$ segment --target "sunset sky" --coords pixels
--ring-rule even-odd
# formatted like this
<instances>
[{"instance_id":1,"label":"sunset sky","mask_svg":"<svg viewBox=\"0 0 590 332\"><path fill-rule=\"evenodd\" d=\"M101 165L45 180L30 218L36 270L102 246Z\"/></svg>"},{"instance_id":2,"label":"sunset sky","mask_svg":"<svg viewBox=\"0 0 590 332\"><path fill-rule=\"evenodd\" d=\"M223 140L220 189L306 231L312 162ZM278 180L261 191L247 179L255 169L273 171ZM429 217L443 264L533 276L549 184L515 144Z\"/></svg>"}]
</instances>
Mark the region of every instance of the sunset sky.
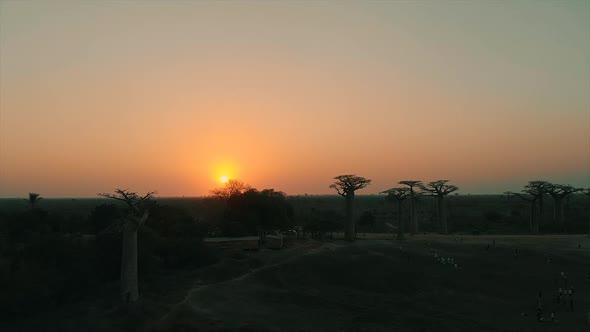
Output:
<instances>
[{"instance_id":1,"label":"sunset sky","mask_svg":"<svg viewBox=\"0 0 590 332\"><path fill-rule=\"evenodd\" d=\"M328 186L335 175L354 173L374 180L361 194L377 193L407 179L430 181L447 178L462 189L459 193L496 193L519 189L529 180L541 179L590 188L590 1L584 1L290 1L0 1L0 197L23 197L37 191L45 197L88 197L120 187L138 191L157 190L160 196L200 196L219 186L221 176L240 179L257 188L274 188L290 194L332 194Z\"/></svg>"}]
</instances>

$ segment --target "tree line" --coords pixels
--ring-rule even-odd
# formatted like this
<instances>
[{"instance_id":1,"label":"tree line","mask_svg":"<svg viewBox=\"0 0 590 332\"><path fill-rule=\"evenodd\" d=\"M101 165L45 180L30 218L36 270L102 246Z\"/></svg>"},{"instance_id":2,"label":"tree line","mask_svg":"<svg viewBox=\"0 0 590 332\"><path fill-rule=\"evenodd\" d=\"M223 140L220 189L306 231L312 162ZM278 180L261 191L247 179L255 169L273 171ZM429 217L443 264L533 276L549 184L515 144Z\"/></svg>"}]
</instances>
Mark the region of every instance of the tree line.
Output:
<instances>
[{"instance_id":1,"label":"tree line","mask_svg":"<svg viewBox=\"0 0 590 332\"><path fill-rule=\"evenodd\" d=\"M402 219L402 203L409 198L410 204L410 235L418 233L419 227L416 215L416 200L418 196L426 196L435 197L437 204L437 225L440 234L449 234L449 229L445 209L444 198L448 195L459 190L457 186L449 184L449 180L436 180L425 184L418 180L404 180L397 183L404 187L394 187L381 192L381 194L385 194L387 199L397 203L396 218L398 222L397 229L397 239L403 240L405 231ZM521 193L509 192L503 192L509 202L510 196L516 196L530 203L530 211L529 230L531 234L539 234L539 216L544 216L544 199L547 195L554 200L553 221L564 232L568 229L564 214L563 200L570 195L580 191L590 198L590 188L577 188L570 185L556 184L540 180L528 181ZM347 174L334 177L334 181L329 187L345 198L345 211L346 215L345 240L354 241L356 237L354 214L354 200L356 191L364 188L370 184L372 180L353 174ZM588 222L588 233L590 236L590 216Z\"/></svg>"}]
</instances>

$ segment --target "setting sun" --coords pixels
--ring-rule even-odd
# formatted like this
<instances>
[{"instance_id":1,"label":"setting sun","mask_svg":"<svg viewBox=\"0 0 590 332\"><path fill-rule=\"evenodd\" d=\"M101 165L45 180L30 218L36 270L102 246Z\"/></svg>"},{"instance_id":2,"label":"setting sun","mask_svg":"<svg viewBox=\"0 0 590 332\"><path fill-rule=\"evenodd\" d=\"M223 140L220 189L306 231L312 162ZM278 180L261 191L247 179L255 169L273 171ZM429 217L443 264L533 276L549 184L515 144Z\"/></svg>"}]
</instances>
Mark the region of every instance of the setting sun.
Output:
<instances>
[{"instance_id":1,"label":"setting sun","mask_svg":"<svg viewBox=\"0 0 590 332\"><path fill-rule=\"evenodd\" d=\"M227 176L221 176L220 178L220 182L223 183L227 183L229 181L229 177Z\"/></svg>"}]
</instances>

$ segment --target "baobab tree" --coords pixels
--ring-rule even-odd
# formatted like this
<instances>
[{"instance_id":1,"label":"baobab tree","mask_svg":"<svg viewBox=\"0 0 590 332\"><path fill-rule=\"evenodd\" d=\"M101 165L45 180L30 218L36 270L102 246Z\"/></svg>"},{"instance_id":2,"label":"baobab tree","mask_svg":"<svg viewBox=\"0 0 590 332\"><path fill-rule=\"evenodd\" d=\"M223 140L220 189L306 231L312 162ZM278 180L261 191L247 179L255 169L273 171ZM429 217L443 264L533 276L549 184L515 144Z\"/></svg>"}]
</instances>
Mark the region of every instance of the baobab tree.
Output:
<instances>
[{"instance_id":1,"label":"baobab tree","mask_svg":"<svg viewBox=\"0 0 590 332\"><path fill-rule=\"evenodd\" d=\"M29 193L28 196L28 203L29 203L32 210L34 210L37 204L42 198L39 193Z\"/></svg>"},{"instance_id":2,"label":"baobab tree","mask_svg":"<svg viewBox=\"0 0 590 332\"><path fill-rule=\"evenodd\" d=\"M553 222L561 227L561 228L565 233L565 222L563 204L563 199L569 195L576 192L583 190L579 188L575 188L570 185L548 184L546 188L549 195L551 195L554 200Z\"/></svg>"},{"instance_id":3,"label":"baobab tree","mask_svg":"<svg viewBox=\"0 0 590 332\"><path fill-rule=\"evenodd\" d=\"M119 225L123 235L122 243L121 266L121 282L120 289L123 302L126 303L136 302L139 296L138 281L138 269L137 264L138 250L137 246L138 234L138 230L145 222L149 215L149 209L148 204L150 200L156 192L155 191L149 192L142 196L125 189L115 189L115 194L105 193L97 194L100 196L124 202L126 204L127 214L121 225Z\"/></svg>"},{"instance_id":4,"label":"baobab tree","mask_svg":"<svg viewBox=\"0 0 590 332\"><path fill-rule=\"evenodd\" d=\"M437 214L440 232L444 234L448 234L448 228L444 208L443 200L445 196L460 189L456 186L447 184L450 180L439 180L437 181L430 182L426 185L419 185L422 191L429 193L430 196L436 197L437 201Z\"/></svg>"},{"instance_id":5,"label":"baobab tree","mask_svg":"<svg viewBox=\"0 0 590 332\"><path fill-rule=\"evenodd\" d=\"M337 190L337 193L345 198L346 204L346 216L345 239L349 241L354 241L356 233L355 233L354 210L354 204L355 191L360 190L370 184L371 180L352 174L347 175L341 175L334 177L335 182L328 187Z\"/></svg>"},{"instance_id":6,"label":"baobab tree","mask_svg":"<svg viewBox=\"0 0 590 332\"><path fill-rule=\"evenodd\" d=\"M590 188L588 188L583 190L583 193L590 198ZM588 220L588 235L590 238L590 215L589 213Z\"/></svg>"},{"instance_id":7,"label":"baobab tree","mask_svg":"<svg viewBox=\"0 0 590 332\"><path fill-rule=\"evenodd\" d=\"M403 180L405 181L400 181L399 184L405 185L409 187L410 192L411 212L411 216L410 233L413 235L417 233L418 231L418 225L416 215L416 210L415 205L416 197L417 193L414 190L414 188L419 186L422 185L422 181L412 180Z\"/></svg>"},{"instance_id":8,"label":"baobab tree","mask_svg":"<svg viewBox=\"0 0 590 332\"><path fill-rule=\"evenodd\" d=\"M548 193L548 189L551 184L549 182L540 180L529 181L525 186L525 190L530 193L536 192L535 196L537 197L538 205L538 214L539 220L538 224L544 220L544 195Z\"/></svg>"},{"instance_id":9,"label":"baobab tree","mask_svg":"<svg viewBox=\"0 0 590 332\"><path fill-rule=\"evenodd\" d=\"M380 193L386 194L387 199L391 200L395 200L397 203L397 221L398 225L397 234L397 240L404 240L404 223L402 219L402 202L410 196L410 192L409 188L401 187L397 187L386 190Z\"/></svg>"},{"instance_id":10,"label":"baobab tree","mask_svg":"<svg viewBox=\"0 0 590 332\"><path fill-rule=\"evenodd\" d=\"M526 188L522 190L522 193L511 193L517 196L526 201L530 204L530 222L529 220L530 231L533 235L539 233L539 223L537 219L537 215L538 209L536 204L539 199L544 193L544 191L541 191L537 185L538 182L545 182L543 181L532 181L524 187Z\"/></svg>"},{"instance_id":11,"label":"baobab tree","mask_svg":"<svg viewBox=\"0 0 590 332\"><path fill-rule=\"evenodd\" d=\"M509 191L507 191L503 193L503 197L504 195L506 198L506 216L509 217L510 215L510 196L513 194Z\"/></svg>"}]
</instances>

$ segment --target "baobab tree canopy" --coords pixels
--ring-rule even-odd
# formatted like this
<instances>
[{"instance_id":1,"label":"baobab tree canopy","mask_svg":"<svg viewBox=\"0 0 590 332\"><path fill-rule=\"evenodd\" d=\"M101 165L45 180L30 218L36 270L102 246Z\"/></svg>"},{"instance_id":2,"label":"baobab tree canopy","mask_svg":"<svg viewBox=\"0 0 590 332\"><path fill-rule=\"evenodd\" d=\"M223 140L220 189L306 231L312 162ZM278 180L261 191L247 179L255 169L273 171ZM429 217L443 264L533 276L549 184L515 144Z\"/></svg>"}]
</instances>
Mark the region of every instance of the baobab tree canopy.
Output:
<instances>
[{"instance_id":1,"label":"baobab tree canopy","mask_svg":"<svg viewBox=\"0 0 590 332\"><path fill-rule=\"evenodd\" d=\"M404 200L405 199L410 195L410 191L409 188L403 187L396 187L381 192L382 194L386 194L388 199Z\"/></svg>"},{"instance_id":2,"label":"baobab tree canopy","mask_svg":"<svg viewBox=\"0 0 590 332\"><path fill-rule=\"evenodd\" d=\"M564 197L568 195L583 190L580 188L576 188L570 185L550 184L551 183L547 184L546 189L547 193L554 197Z\"/></svg>"},{"instance_id":3,"label":"baobab tree canopy","mask_svg":"<svg viewBox=\"0 0 590 332\"><path fill-rule=\"evenodd\" d=\"M144 213L150 200L157 192L155 191L151 191L142 196L141 196L135 192L132 192L126 189L115 189L115 194L107 193L100 193L97 195L107 198L113 199L124 202L132 213L136 216L138 216Z\"/></svg>"},{"instance_id":4,"label":"baobab tree canopy","mask_svg":"<svg viewBox=\"0 0 590 332\"><path fill-rule=\"evenodd\" d=\"M337 190L338 194L345 197L355 193L355 191L364 188L370 184L371 180L363 177L352 174L348 175L341 175L334 177L336 181L328 187Z\"/></svg>"},{"instance_id":5,"label":"baobab tree canopy","mask_svg":"<svg viewBox=\"0 0 590 332\"><path fill-rule=\"evenodd\" d=\"M418 186L420 186L422 183L422 181L412 180L403 180L405 181L400 181L399 184L407 185L408 186L411 188Z\"/></svg>"},{"instance_id":6,"label":"baobab tree canopy","mask_svg":"<svg viewBox=\"0 0 590 332\"><path fill-rule=\"evenodd\" d=\"M437 181L430 182L425 186L420 184L419 186L423 191L431 193L434 196L442 196L447 195L460 189L456 186L447 184L450 180L439 180Z\"/></svg>"},{"instance_id":7,"label":"baobab tree canopy","mask_svg":"<svg viewBox=\"0 0 590 332\"><path fill-rule=\"evenodd\" d=\"M536 181L531 181L526 185L525 186L525 190L527 193L531 193L536 192L536 196L541 196L545 193L546 193L548 189L551 185L549 182L540 180L534 180Z\"/></svg>"}]
</instances>

